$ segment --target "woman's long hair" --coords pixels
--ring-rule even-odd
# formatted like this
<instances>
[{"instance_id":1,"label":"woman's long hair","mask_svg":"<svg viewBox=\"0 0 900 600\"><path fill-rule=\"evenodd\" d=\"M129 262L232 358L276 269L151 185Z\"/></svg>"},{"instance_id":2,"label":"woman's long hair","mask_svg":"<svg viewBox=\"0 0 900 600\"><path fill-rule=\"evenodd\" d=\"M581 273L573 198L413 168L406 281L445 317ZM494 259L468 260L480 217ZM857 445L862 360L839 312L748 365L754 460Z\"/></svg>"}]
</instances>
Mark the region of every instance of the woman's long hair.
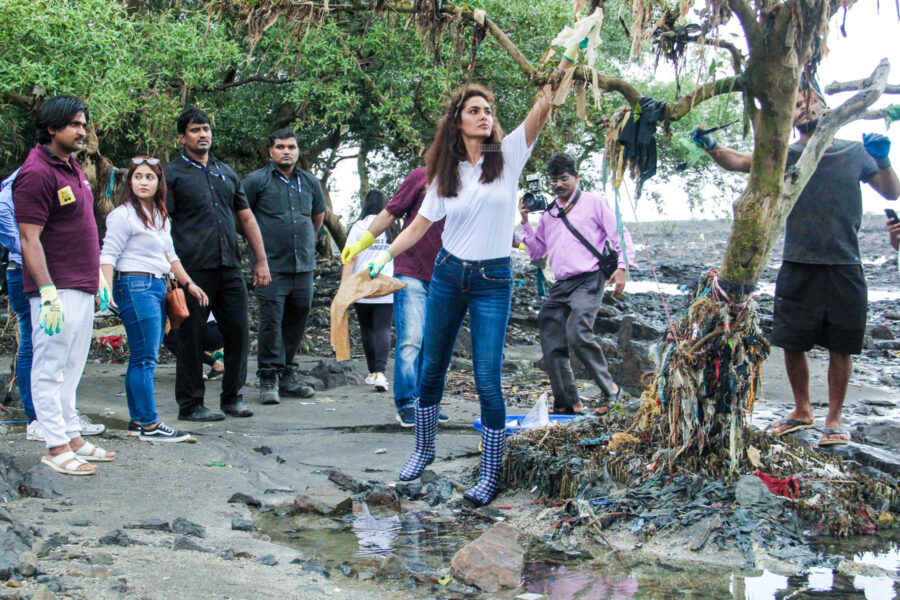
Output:
<instances>
[{"instance_id":1,"label":"woman's long hair","mask_svg":"<svg viewBox=\"0 0 900 600\"><path fill-rule=\"evenodd\" d=\"M140 164L135 164L134 159L145 159L153 157L135 156L130 162L124 181L123 189L117 203L117 207L129 203L133 206L142 222L147 229L155 228L155 223L151 222L152 215L148 216L140 200L134 193L132 189L132 178L135 171L138 167L145 165L157 176L158 180L157 190L153 199L154 212L158 213L161 217L160 231L164 226L168 215L165 202L166 198L166 187L161 162L154 165L145 161Z\"/></svg>"},{"instance_id":2,"label":"woman's long hair","mask_svg":"<svg viewBox=\"0 0 900 600\"><path fill-rule=\"evenodd\" d=\"M358 222L371 215L377 215L388 205L388 200L385 194L381 190L370 190L366 196L363 203L363 208L358 220ZM399 233L400 229L399 223L395 220L385 233L387 237L388 243L392 243L395 238Z\"/></svg>"},{"instance_id":3,"label":"woman's long hair","mask_svg":"<svg viewBox=\"0 0 900 600\"><path fill-rule=\"evenodd\" d=\"M488 101L493 113L494 95L480 84L468 84L456 92L448 104L436 132L434 141L426 153L427 177L429 184L436 179L438 194L446 198L453 197L458 194L460 186L458 163L468 159L460 128L462 109L468 99L478 95ZM498 120L494 114L493 125L490 135L482 144L491 145L483 152L481 183L490 183L501 175L504 163L500 145L504 134Z\"/></svg>"}]
</instances>

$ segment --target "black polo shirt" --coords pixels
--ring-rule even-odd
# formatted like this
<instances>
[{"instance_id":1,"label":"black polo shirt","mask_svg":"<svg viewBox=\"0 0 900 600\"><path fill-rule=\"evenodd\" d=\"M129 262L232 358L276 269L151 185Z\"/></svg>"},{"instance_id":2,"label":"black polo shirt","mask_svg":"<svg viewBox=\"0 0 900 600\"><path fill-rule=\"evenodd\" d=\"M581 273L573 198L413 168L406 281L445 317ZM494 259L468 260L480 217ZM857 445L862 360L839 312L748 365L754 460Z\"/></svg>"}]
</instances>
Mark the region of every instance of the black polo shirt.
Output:
<instances>
[{"instance_id":1,"label":"black polo shirt","mask_svg":"<svg viewBox=\"0 0 900 600\"><path fill-rule=\"evenodd\" d=\"M246 176L242 182L247 199L259 226L264 242L270 271L280 273L296 273L314 270L316 234L311 217L323 213L326 208L324 193L318 180L310 173L296 169L286 183L274 165L270 164Z\"/></svg>"},{"instance_id":2,"label":"black polo shirt","mask_svg":"<svg viewBox=\"0 0 900 600\"><path fill-rule=\"evenodd\" d=\"M167 192L166 206L172 221L172 233L175 249L186 270L210 269L224 267L242 267L236 229L236 211L249 208L240 180L229 166L210 155L206 169L202 169L180 156L164 167Z\"/></svg>"}]
</instances>

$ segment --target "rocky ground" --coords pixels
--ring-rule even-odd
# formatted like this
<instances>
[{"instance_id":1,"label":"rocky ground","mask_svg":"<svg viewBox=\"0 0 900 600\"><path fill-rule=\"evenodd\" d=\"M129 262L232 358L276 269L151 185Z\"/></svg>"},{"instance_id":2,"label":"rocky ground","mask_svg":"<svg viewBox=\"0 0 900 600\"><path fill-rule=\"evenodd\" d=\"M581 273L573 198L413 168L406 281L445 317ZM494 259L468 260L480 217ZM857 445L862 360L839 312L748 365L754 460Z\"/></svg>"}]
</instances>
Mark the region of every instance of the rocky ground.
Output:
<instances>
[{"instance_id":1,"label":"rocky ground","mask_svg":"<svg viewBox=\"0 0 900 600\"><path fill-rule=\"evenodd\" d=\"M61 479L36 468L42 445L26 441L21 427L0 425L0 516L0 581L0 598L47 598L43 585L60 597L100 599L109 598L452 598L479 595L472 582L446 580L453 554L441 555L438 541L429 537L419 545L431 549L414 558L350 560L363 537L348 532L360 522L379 530L381 520L366 521L362 500L379 516L398 515L396 526L404 535L437 530L436 538L472 539L501 518L518 528L526 560L559 561L637 557L644 563L690 561L708 568L778 568L784 561L761 552L752 566L740 549L697 544L704 523L665 535L649 536L639 528L565 527L576 506L544 501L528 489L504 491L491 508L472 514L458 499L476 461L478 438L471 425L478 413L464 331L448 379L444 408L454 419L440 430L434 474L425 484L395 486L397 473L412 445L412 432L396 426L390 394L379 394L357 384L365 364L357 357L351 373L327 360L327 306L336 284L337 265L321 264L316 302L302 366L319 391L313 400L288 400L278 407L255 406L254 418L201 425L177 423L174 399L174 365L166 355L157 372L157 400L163 420L195 432L197 444L150 445L125 437L124 350L109 341L94 348L78 393L80 411L110 426L97 442L119 454L94 477ZM857 362L844 413L855 440L847 459L861 461L887 479L900 476L897 354L900 312L894 299L871 303L867 349ZM596 329L603 336L616 379L636 394L640 374L652 367L646 353L667 325L659 294L631 292L625 300L605 300ZM511 413L524 412L548 388L536 343L537 307L533 271L520 254L503 383ZM728 225L720 222L682 222L645 225L644 236L665 291L696 278L700 268L713 267L724 249ZM897 288L897 269L881 218L868 218L860 235L871 289L887 292ZM764 388L753 422L762 427L792 403L777 350L764 367ZM825 404L825 353L813 351L811 383L819 428L807 434L811 444L820 436ZM634 282L653 280L641 250ZM5 373L13 340L5 328L0 367ZM681 297L668 293L664 298L673 317L681 308ZM207 404L215 407L218 382L207 386ZM764 325L771 311L771 300L760 296ZM354 548L330 543L332 529ZM764 274L764 283L774 281L776 260ZM586 397L598 392L591 382L582 382ZM514 597L522 589L496 596ZM116 327L110 319L97 325Z\"/></svg>"}]
</instances>

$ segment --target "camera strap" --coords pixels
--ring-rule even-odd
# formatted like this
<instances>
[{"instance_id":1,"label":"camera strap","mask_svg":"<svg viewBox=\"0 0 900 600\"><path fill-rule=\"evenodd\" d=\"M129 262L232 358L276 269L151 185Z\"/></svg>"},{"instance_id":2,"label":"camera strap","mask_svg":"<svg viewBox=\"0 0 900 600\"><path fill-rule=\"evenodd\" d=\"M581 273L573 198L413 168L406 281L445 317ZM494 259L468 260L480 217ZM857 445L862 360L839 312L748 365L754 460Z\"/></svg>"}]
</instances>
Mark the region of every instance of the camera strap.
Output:
<instances>
[{"instance_id":1,"label":"camera strap","mask_svg":"<svg viewBox=\"0 0 900 600\"><path fill-rule=\"evenodd\" d=\"M556 204L558 214L553 216L559 217L572 234L597 258L599 267L604 276L608 278L618 267L618 252L607 244L604 248L603 254L595 248L571 223L566 216L568 211L572 209L580 197L582 191L579 189L574 199L567 205L565 209Z\"/></svg>"}]
</instances>

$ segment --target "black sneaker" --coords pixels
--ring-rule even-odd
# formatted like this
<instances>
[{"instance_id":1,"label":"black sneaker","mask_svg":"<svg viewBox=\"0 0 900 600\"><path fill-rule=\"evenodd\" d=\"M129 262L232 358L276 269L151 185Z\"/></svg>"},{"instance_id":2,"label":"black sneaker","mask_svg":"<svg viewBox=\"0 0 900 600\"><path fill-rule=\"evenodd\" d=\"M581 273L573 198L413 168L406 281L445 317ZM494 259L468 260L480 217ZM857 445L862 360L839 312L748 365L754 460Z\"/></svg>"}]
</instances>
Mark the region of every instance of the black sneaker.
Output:
<instances>
[{"instance_id":1,"label":"black sneaker","mask_svg":"<svg viewBox=\"0 0 900 600\"><path fill-rule=\"evenodd\" d=\"M142 441L159 442L182 442L191 438L190 434L178 431L166 425L161 421L153 429L141 428L140 438Z\"/></svg>"},{"instance_id":2,"label":"black sneaker","mask_svg":"<svg viewBox=\"0 0 900 600\"><path fill-rule=\"evenodd\" d=\"M129 421L126 434L129 437L139 437L141 433L141 425L135 422Z\"/></svg>"},{"instance_id":3,"label":"black sneaker","mask_svg":"<svg viewBox=\"0 0 900 600\"><path fill-rule=\"evenodd\" d=\"M440 411L438 419L440 423L445 423L450 421L450 416Z\"/></svg>"}]
</instances>

